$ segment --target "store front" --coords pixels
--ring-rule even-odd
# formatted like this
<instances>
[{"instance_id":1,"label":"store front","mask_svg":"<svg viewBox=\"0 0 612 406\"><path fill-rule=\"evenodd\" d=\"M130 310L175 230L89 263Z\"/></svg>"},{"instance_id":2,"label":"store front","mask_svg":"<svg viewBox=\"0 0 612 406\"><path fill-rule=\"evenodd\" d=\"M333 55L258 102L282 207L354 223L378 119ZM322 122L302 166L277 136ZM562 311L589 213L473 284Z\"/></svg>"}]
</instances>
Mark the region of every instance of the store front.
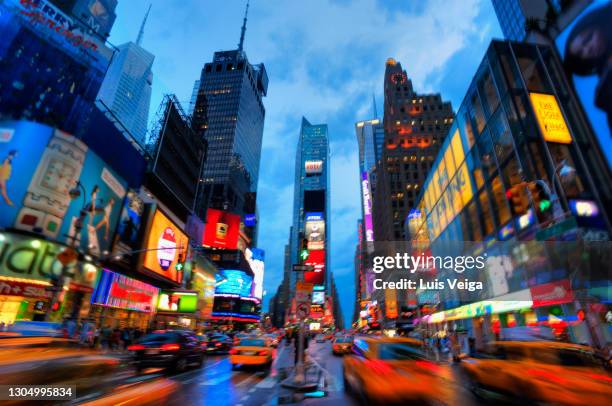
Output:
<instances>
[{"instance_id":1,"label":"store front","mask_svg":"<svg viewBox=\"0 0 612 406\"><path fill-rule=\"evenodd\" d=\"M127 327L147 330L150 326L158 303L159 289L151 285L105 269L101 273L98 284L92 296L90 318L100 327L121 328Z\"/></svg>"},{"instance_id":2,"label":"store front","mask_svg":"<svg viewBox=\"0 0 612 406\"><path fill-rule=\"evenodd\" d=\"M65 266L56 258L67 248L62 245L12 232L0 232L0 322L7 324L20 320L44 320L53 297L53 280L64 274L64 286L61 290L50 316L51 320L58 321L65 317L82 317L88 313L90 299L99 271L97 267L91 263L78 260Z\"/></svg>"}]
</instances>

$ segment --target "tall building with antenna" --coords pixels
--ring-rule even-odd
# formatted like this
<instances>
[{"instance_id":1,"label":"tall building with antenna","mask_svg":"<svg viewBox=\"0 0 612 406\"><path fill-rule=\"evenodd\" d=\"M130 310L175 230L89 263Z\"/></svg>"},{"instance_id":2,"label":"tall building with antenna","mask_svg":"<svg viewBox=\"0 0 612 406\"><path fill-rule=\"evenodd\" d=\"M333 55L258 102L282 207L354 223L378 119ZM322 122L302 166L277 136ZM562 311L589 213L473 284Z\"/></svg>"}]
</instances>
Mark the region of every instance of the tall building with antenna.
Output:
<instances>
[{"instance_id":1,"label":"tall building with antenna","mask_svg":"<svg viewBox=\"0 0 612 406\"><path fill-rule=\"evenodd\" d=\"M193 117L194 128L201 130L208 143L208 152L206 162L202 172L200 194L196 211L201 218L205 218L207 208L221 209L252 218L256 217L256 193L259 171L265 113L263 98L267 94L268 79L264 64L250 64L244 49L244 45L249 4L247 4L237 49L215 52L212 61L205 64L201 72ZM196 114L205 110L207 114Z\"/></svg>"},{"instance_id":2,"label":"tall building with antenna","mask_svg":"<svg viewBox=\"0 0 612 406\"><path fill-rule=\"evenodd\" d=\"M122 128L128 132L135 141L142 145L146 143L147 126L151 97L153 75L152 70L154 56L142 47L145 24L152 6L149 6L141 25L135 42L128 42L118 46L97 97L106 109L110 110Z\"/></svg>"}]
</instances>

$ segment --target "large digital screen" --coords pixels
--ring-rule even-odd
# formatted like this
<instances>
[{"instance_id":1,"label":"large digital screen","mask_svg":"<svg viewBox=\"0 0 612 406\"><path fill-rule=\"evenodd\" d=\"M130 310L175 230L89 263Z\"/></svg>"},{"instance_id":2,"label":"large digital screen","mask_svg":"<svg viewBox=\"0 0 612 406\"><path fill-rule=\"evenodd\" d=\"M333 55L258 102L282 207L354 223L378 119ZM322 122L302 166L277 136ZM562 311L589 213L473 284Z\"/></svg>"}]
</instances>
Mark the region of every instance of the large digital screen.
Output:
<instances>
[{"instance_id":1,"label":"large digital screen","mask_svg":"<svg viewBox=\"0 0 612 406\"><path fill-rule=\"evenodd\" d=\"M323 168L323 161L321 160L308 160L306 161L305 162L305 173L308 175L320 174L322 172Z\"/></svg>"},{"instance_id":2,"label":"large digital screen","mask_svg":"<svg viewBox=\"0 0 612 406\"><path fill-rule=\"evenodd\" d=\"M66 133L41 124L25 121L0 122L0 178L2 189L0 196L0 227L11 227L38 234L66 244L76 244L82 250L96 256L109 251L128 184L108 166L80 140ZM82 226L77 236L75 225L80 220Z\"/></svg>"},{"instance_id":3,"label":"large digital screen","mask_svg":"<svg viewBox=\"0 0 612 406\"><path fill-rule=\"evenodd\" d=\"M320 304L320 305L324 304L325 298L325 292L321 291L313 291L312 296L312 304Z\"/></svg>"},{"instance_id":4,"label":"large digital screen","mask_svg":"<svg viewBox=\"0 0 612 406\"><path fill-rule=\"evenodd\" d=\"M196 313L198 302L198 295L194 292L162 292L159 296L158 305L157 307L158 311L167 312L190 313Z\"/></svg>"},{"instance_id":5,"label":"large digital screen","mask_svg":"<svg viewBox=\"0 0 612 406\"><path fill-rule=\"evenodd\" d=\"M253 277L248 275L243 271L239 270L232 270L224 269L219 271L215 276L216 282L215 295L234 295L242 297L250 297L253 281Z\"/></svg>"},{"instance_id":6,"label":"large digital screen","mask_svg":"<svg viewBox=\"0 0 612 406\"><path fill-rule=\"evenodd\" d=\"M612 94L610 90L610 80L611 76L610 65L611 43L609 27L612 20L612 4L607 0L596 0L586 7L581 13L555 40L565 71L577 94L607 159L608 165L612 162L612 143L610 137L612 130Z\"/></svg>"},{"instance_id":7,"label":"large digital screen","mask_svg":"<svg viewBox=\"0 0 612 406\"><path fill-rule=\"evenodd\" d=\"M185 260L188 247L188 237L172 221L159 210L156 210L152 221L151 226L146 243L143 264L146 269L162 277L178 284L182 283L183 277L183 271L176 270L176 265L181 261Z\"/></svg>"},{"instance_id":8,"label":"large digital screen","mask_svg":"<svg viewBox=\"0 0 612 406\"><path fill-rule=\"evenodd\" d=\"M209 247L234 250L237 249L240 227L240 217L239 215L215 209L209 209L208 208L203 240L203 245Z\"/></svg>"},{"instance_id":9,"label":"large digital screen","mask_svg":"<svg viewBox=\"0 0 612 406\"><path fill-rule=\"evenodd\" d=\"M325 222L322 220L317 220L315 221L306 221L305 226L305 234L307 241L307 245L309 250L323 250L325 247Z\"/></svg>"},{"instance_id":10,"label":"large digital screen","mask_svg":"<svg viewBox=\"0 0 612 406\"><path fill-rule=\"evenodd\" d=\"M129 310L133 310L145 312L153 312L156 308L159 291L159 289L153 286L137 280L104 269L101 273L97 286L92 295L91 303L106 306Z\"/></svg>"},{"instance_id":11,"label":"large digital screen","mask_svg":"<svg viewBox=\"0 0 612 406\"><path fill-rule=\"evenodd\" d=\"M370 242L374 242L374 235L372 217L372 203L370 186L368 176L368 172L364 171L362 174L362 193L363 209L366 241Z\"/></svg>"},{"instance_id":12,"label":"large digital screen","mask_svg":"<svg viewBox=\"0 0 612 406\"><path fill-rule=\"evenodd\" d=\"M314 271L305 272L304 277L305 282L314 284L319 285L324 284L325 276L325 250L315 250L309 252L309 256L307 260L303 261L305 265L310 265L314 267Z\"/></svg>"},{"instance_id":13,"label":"large digital screen","mask_svg":"<svg viewBox=\"0 0 612 406\"><path fill-rule=\"evenodd\" d=\"M245 251L245 257L254 275L253 283L252 288L252 297L254 297L261 300L263 295L264 262L265 253L262 249L254 248L253 249L247 248Z\"/></svg>"}]
</instances>

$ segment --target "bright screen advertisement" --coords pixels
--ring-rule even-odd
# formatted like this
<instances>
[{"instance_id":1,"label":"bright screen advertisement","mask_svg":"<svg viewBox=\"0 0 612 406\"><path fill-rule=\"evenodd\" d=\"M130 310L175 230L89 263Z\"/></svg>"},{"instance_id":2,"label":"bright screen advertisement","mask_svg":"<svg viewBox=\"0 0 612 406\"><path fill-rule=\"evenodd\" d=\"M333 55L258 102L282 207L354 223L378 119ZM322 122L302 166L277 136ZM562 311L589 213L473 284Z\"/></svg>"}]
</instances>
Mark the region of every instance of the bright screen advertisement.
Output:
<instances>
[{"instance_id":1,"label":"bright screen advertisement","mask_svg":"<svg viewBox=\"0 0 612 406\"><path fill-rule=\"evenodd\" d=\"M237 249L240 227L240 216L229 212L213 209L208 209L203 241L203 245L209 247L234 250Z\"/></svg>"},{"instance_id":2,"label":"bright screen advertisement","mask_svg":"<svg viewBox=\"0 0 612 406\"><path fill-rule=\"evenodd\" d=\"M610 139L612 128L612 74L610 68L610 56L612 52L612 43L610 31L610 21L612 21L612 3L606 0L595 0L592 4L585 8L563 32L555 40L567 76L573 85L603 150L609 165L612 161L612 143Z\"/></svg>"},{"instance_id":3,"label":"bright screen advertisement","mask_svg":"<svg viewBox=\"0 0 612 406\"><path fill-rule=\"evenodd\" d=\"M264 267L265 267L264 260L265 254L262 249L254 248L247 248L245 251L245 257L254 275L252 290L252 297L254 297L261 300L263 295L263 289Z\"/></svg>"},{"instance_id":4,"label":"bright screen advertisement","mask_svg":"<svg viewBox=\"0 0 612 406\"><path fill-rule=\"evenodd\" d=\"M159 291L159 289L151 285L145 283L105 269L101 272L99 281L95 290L92 295L91 303L106 306L129 310L133 310L145 312L153 312L156 308Z\"/></svg>"},{"instance_id":5,"label":"bright screen advertisement","mask_svg":"<svg viewBox=\"0 0 612 406\"><path fill-rule=\"evenodd\" d=\"M144 212L144 202L134 190L129 190L125 198L117 227L117 232L115 236L115 241L113 247L113 257L139 248L139 234L142 224L142 220Z\"/></svg>"},{"instance_id":6,"label":"bright screen advertisement","mask_svg":"<svg viewBox=\"0 0 612 406\"><path fill-rule=\"evenodd\" d=\"M74 237L80 249L94 255L100 255L110 249L117 222L126 190L126 182L120 177L83 143L71 135L44 125L25 121L0 122L0 184L2 188L0 195L0 227L11 227L38 234L69 245ZM83 210L81 232L76 236L74 226Z\"/></svg>"},{"instance_id":7,"label":"bright screen advertisement","mask_svg":"<svg viewBox=\"0 0 612 406\"><path fill-rule=\"evenodd\" d=\"M305 272L304 278L305 282L319 285L324 284L325 268L325 250L315 250L309 252L309 256L308 259L304 261L304 265L310 265L314 267L314 271Z\"/></svg>"},{"instance_id":8,"label":"bright screen advertisement","mask_svg":"<svg viewBox=\"0 0 612 406\"><path fill-rule=\"evenodd\" d=\"M312 296L312 303L321 305L324 304L325 296L325 292L321 291L313 291Z\"/></svg>"},{"instance_id":9,"label":"bright screen advertisement","mask_svg":"<svg viewBox=\"0 0 612 406\"><path fill-rule=\"evenodd\" d=\"M317 220L315 221L306 221L305 226L305 235L308 242L308 250L321 250L325 248L325 222L322 220Z\"/></svg>"},{"instance_id":10,"label":"bright screen advertisement","mask_svg":"<svg viewBox=\"0 0 612 406\"><path fill-rule=\"evenodd\" d=\"M196 312L198 303L198 296L196 292L160 292L157 309L162 312L194 313Z\"/></svg>"},{"instance_id":11,"label":"bright screen advertisement","mask_svg":"<svg viewBox=\"0 0 612 406\"><path fill-rule=\"evenodd\" d=\"M372 217L372 206L371 193L369 181L368 177L368 173L364 171L361 176L362 182L362 192L363 210L365 226L365 234L367 242L374 242L374 235Z\"/></svg>"},{"instance_id":12,"label":"bright screen advertisement","mask_svg":"<svg viewBox=\"0 0 612 406\"><path fill-rule=\"evenodd\" d=\"M244 271L238 270L231 270L225 269L220 271L215 275L216 283L215 295L234 295L242 297L250 297L252 288L253 278L245 273Z\"/></svg>"},{"instance_id":13,"label":"bright screen advertisement","mask_svg":"<svg viewBox=\"0 0 612 406\"><path fill-rule=\"evenodd\" d=\"M144 254L143 266L148 270L170 281L180 284L183 279L183 272L176 269L176 266L180 259L184 260L187 252L188 244L188 237L180 230L181 229L159 210L156 210L153 218L145 247L148 250Z\"/></svg>"}]
</instances>

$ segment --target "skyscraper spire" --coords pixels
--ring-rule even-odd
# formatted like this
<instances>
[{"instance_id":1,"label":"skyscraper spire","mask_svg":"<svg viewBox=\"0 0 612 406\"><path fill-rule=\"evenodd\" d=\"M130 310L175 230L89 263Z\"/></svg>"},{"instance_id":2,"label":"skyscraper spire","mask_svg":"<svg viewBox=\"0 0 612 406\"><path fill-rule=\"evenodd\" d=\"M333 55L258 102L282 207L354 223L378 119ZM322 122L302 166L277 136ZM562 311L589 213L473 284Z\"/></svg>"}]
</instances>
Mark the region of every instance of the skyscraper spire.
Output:
<instances>
[{"instance_id":1,"label":"skyscraper spire","mask_svg":"<svg viewBox=\"0 0 612 406\"><path fill-rule=\"evenodd\" d=\"M373 92L372 96L373 100L373 117L374 119L378 118L377 113L377 109L376 104L375 95Z\"/></svg>"},{"instance_id":2,"label":"skyscraper spire","mask_svg":"<svg viewBox=\"0 0 612 406\"><path fill-rule=\"evenodd\" d=\"M238 50L242 53L244 40L246 29L247 18L249 6L249 0L247 0L247 2L243 23L241 30L240 43L239 41Z\"/></svg>"},{"instance_id":3,"label":"skyscraper spire","mask_svg":"<svg viewBox=\"0 0 612 406\"><path fill-rule=\"evenodd\" d=\"M137 45L141 45L142 40L144 33L144 27L150 11L151 9L152 4L150 4L142 22L137 38L136 43Z\"/></svg>"}]
</instances>

